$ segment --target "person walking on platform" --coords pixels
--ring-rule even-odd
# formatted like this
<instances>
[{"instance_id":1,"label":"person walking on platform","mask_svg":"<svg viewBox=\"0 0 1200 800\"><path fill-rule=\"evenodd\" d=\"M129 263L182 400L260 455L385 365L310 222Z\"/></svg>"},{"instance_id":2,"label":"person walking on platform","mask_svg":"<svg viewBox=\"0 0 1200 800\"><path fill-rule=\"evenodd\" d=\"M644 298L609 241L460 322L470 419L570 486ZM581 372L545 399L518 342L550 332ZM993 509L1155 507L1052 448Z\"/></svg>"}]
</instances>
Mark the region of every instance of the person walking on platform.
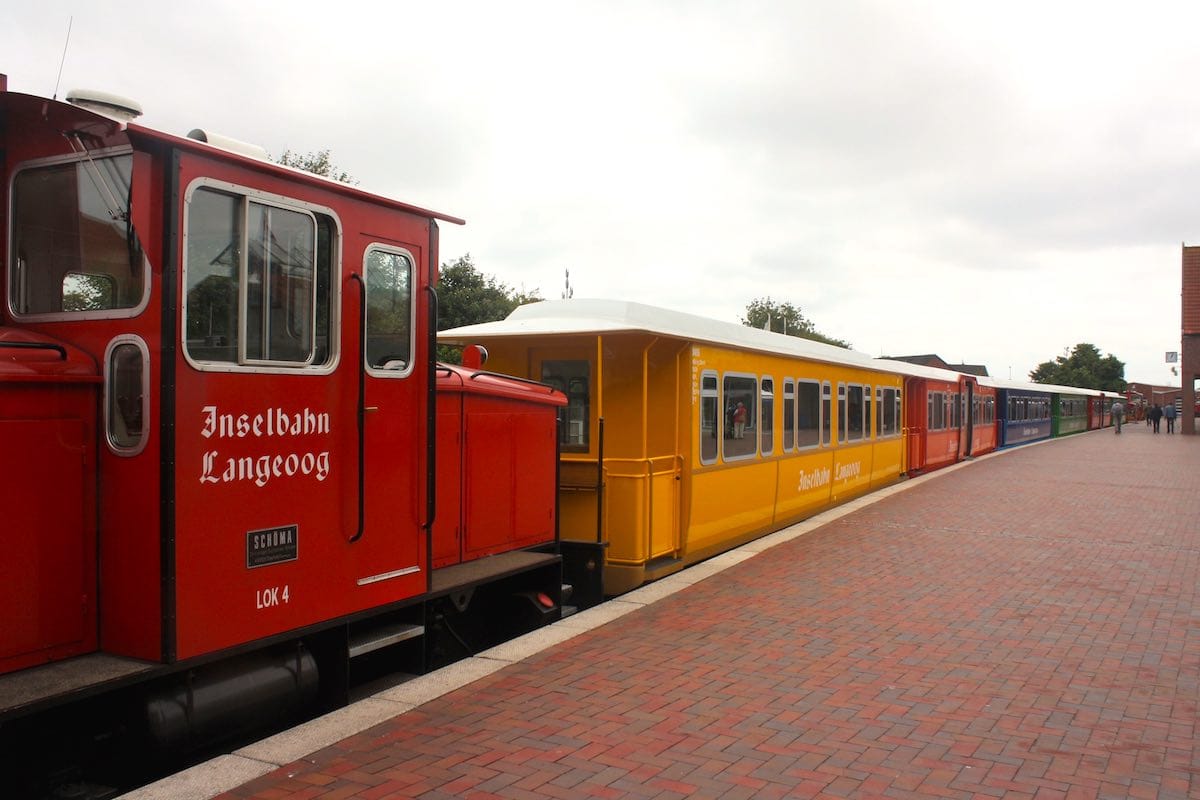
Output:
<instances>
[{"instance_id":1,"label":"person walking on platform","mask_svg":"<svg viewBox=\"0 0 1200 800\"><path fill-rule=\"evenodd\" d=\"M1124 407L1119 399L1113 401L1111 408L1111 414L1115 428L1115 433L1120 435L1124 416Z\"/></svg>"},{"instance_id":2,"label":"person walking on platform","mask_svg":"<svg viewBox=\"0 0 1200 800\"><path fill-rule=\"evenodd\" d=\"M1174 403L1168 403L1163 409L1163 416L1166 421L1166 431L1169 435L1174 433L1175 422L1177 415L1177 411Z\"/></svg>"},{"instance_id":3,"label":"person walking on platform","mask_svg":"<svg viewBox=\"0 0 1200 800\"><path fill-rule=\"evenodd\" d=\"M1160 422L1163 415L1162 408L1156 404L1151 407L1149 414L1149 418L1152 424L1154 434L1159 433L1160 427Z\"/></svg>"}]
</instances>

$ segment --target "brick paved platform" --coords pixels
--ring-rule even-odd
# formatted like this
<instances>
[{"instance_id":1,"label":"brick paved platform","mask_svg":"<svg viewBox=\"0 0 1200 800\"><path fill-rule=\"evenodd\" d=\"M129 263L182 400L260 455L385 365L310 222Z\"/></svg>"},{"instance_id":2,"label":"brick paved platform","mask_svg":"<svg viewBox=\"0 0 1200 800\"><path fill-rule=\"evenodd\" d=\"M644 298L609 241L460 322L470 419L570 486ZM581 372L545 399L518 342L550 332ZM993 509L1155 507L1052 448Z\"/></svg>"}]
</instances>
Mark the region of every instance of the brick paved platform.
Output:
<instances>
[{"instance_id":1,"label":"brick paved platform","mask_svg":"<svg viewBox=\"0 0 1200 800\"><path fill-rule=\"evenodd\" d=\"M1119 437L1106 430L1007 452L920 480L767 550L761 544L717 562L729 566L653 603L654 585L615 608L637 609L513 664L499 660L472 683L267 773L221 796L233 798L651 798L715 797L1200 798L1197 704L1200 697L1200 437L1156 435L1134 424Z\"/></svg>"}]
</instances>

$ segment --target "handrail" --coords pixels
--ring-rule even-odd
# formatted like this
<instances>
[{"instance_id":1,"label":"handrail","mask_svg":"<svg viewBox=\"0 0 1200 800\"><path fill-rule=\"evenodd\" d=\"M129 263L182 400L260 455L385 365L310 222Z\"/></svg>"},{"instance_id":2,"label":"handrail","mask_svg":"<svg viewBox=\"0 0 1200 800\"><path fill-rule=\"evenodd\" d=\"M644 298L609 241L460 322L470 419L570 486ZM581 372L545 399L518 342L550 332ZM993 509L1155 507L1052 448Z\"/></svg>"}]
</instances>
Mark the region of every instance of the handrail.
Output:
<instances>
[{"instance_id":1,"label":"handrail","mask_svg":"<svg viewBox=\"0 0 1200 800\"><path fill-rule=\"evenodd\" d=\"M484 370L480 370L472 373L469 377L472 381L478 377L494 377L539 387L547 389L551 393L557 390L553 387L543 382L532 379Z\"/></svg>"},{"instance_id":2,"label":"handrail","mask_svg":"<svg viewBox=\"0 0 1200 800\"><path fill-rule=\"evenodd\" d=\"M434 286L428 284L425 288L429 299L429 323L427 347L428 353L428 361L426 433L426 469L427 473L426 486L426 519L423 527L432 534L432 529L436 519L437 506L436 501L437 451L436 446L437 426L437 367L436 340L439 306L439 300ZM432 552L432 539L430 539L428 552Z\"/></svg>"},{"instance_id":3,"label":"handrail","mask_svg":"<svg viewBox=\"0 0 1200 800\"><path fill-rule=\"evenodd\" d=\"M362 538L365 528L365 412L366 336L367 287L363 277L355 271L350 277L359 283L360 311L360 324L358 378L357 426L358 450L358 521L357 532L347 541L353 544Z\"/></svg>"},{"instance_id":4,"label":"handrail","mask_svg":"<svg viewBox=\"0 0 1200 800\"><path fill-rule=\"evenodd\" d=\"M19 341L0 341L0 347L4 347L16 349L31 349L52 350L57 352L63 361L67 360L68 356L66 348L62 345L50 343Z\"/></svg>"}]
</instances>

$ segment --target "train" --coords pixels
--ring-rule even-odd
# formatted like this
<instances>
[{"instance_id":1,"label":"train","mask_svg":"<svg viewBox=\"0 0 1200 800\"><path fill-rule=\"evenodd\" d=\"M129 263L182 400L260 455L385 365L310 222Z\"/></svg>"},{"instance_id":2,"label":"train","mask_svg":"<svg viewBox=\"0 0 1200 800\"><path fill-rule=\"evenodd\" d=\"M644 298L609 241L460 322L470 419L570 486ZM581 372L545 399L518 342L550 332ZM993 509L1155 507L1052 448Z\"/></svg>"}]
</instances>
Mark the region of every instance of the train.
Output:
<instances>
[{"instance_id":1,"label":"train","mask_svg":"<svg viewBox=\"0 0 1200 800\"><path fill-rule=\"evenodd\" d=\"M560 548L568 555L564 567L580 603L620 594L835 505L904 479L995 451L1109 426L1114 392L998 379L867 355L814 341L626 301L569 299L521 305L505 320L441 331L441 343L485 349L495 370L549 384L567 396L560 436Z\"/></svg>"},{"instance_id":2,"label":"train","mask_svg":"<svg viewBox=\"0 0 1200 800\"><path fill-rule=\"evenodd\" d=\"M499 322L437 332L438 226L463 220L272 162L259 149L198 128L183 137L139 125L137 103L101 92L72 92L62 101L13 92L0 74L0 149L5 191L0 298L0 425L8 456L0 465L4 558L0 569L0 768L18 795L45 796L66 780L80 797L97 797L229 741L345 704L359 687L391 671L425 673L881 486L990 451L1108 425L1105 393L1000 381L868 356L840 348L632 303L578 300L530 303ZM437 362L438 342L462 346L462 364ZM138 776L114 753L137 752Z\"/></svg>"},{"instance_id":3,"label":"train","mask_svg":"<svg viewBox=\"0 0 1200 800\"><path fill-rule=\"evenodd\" d=\"M566 397L545 385L434 362L439 225L461 220L271 162L254 149L203 131L177 137L136 124L137 104L105 93L73 92L60 102L11 91L0 76L0 141L5 181L0 336L0 425L7 455L0 466L3 558L0 567L0 774L15 775L30 763L124 738L170 767L177 753L200 751L240 730L346 704L352 687L390 666L421 673L561 617L563 604L562 559L557 547L557 424ZM79 769L104 771L111 759L101 752ZM41 773L60 772L52 758Z\"/></svg>"}]
</instances>

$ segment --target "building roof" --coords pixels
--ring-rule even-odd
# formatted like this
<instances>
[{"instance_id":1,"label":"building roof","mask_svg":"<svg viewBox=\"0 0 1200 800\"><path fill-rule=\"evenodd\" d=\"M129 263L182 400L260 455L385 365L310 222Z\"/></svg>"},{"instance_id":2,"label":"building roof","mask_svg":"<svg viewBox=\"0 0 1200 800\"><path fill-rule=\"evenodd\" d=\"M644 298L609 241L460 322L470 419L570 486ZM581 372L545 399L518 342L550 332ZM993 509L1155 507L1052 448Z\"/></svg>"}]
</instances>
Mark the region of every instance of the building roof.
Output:
<instances>
[{"instance_id":1,"label":"building roof","mask_svg":"<svg viewBox=\"0 0 1200 800\"><path fill-rule=\"evenodd\" d=\"M936 354L919 354L921 355L897 356L891 356L885 357L893 360L939 368L977 376L989 376L988 370L985 365L957 364L950 364Z\"/></svg>"}]
</instances>

